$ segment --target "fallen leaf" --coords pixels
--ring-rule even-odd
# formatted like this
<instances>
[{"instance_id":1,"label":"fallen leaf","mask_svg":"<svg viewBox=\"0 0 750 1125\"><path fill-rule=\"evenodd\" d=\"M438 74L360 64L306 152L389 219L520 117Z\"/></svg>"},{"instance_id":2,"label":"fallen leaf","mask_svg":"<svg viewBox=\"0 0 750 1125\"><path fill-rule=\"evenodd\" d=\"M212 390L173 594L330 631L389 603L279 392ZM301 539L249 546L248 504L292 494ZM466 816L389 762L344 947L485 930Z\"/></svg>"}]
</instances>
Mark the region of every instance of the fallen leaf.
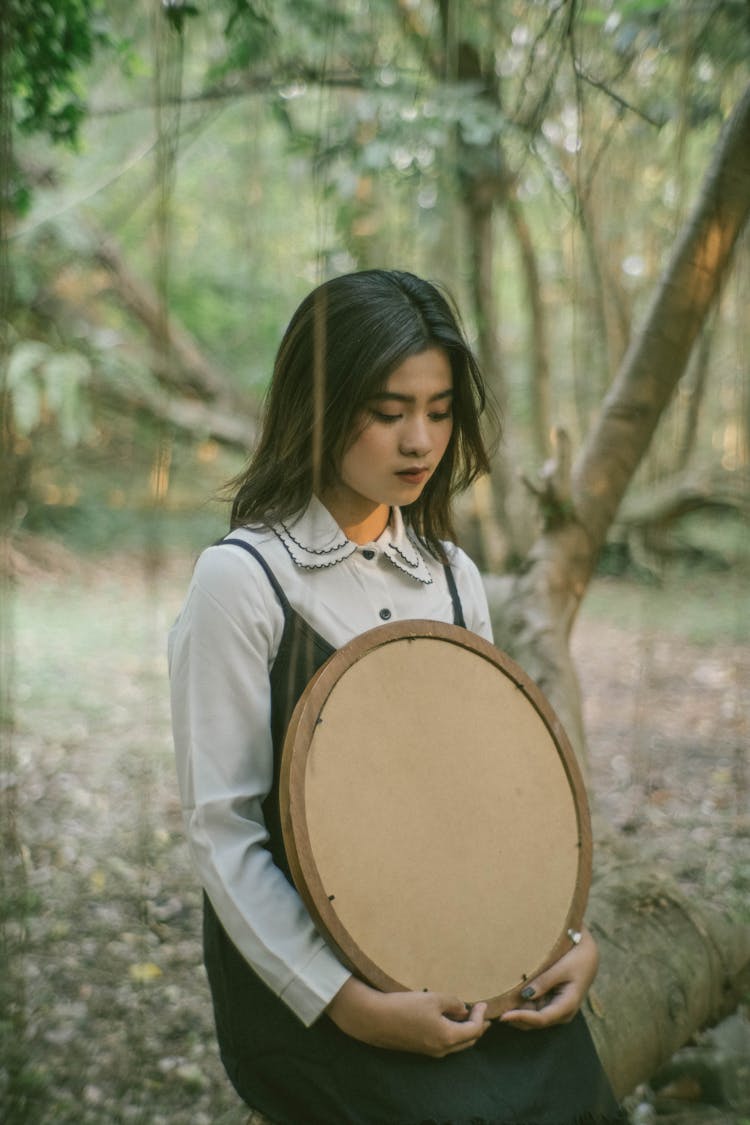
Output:
<instances>
[{"instance_id":1,"label":"fallen leaf","mask_svg":"<svg viewBox=\"0 0 750 1125\"><path fill-rule=\"evenodd\" d=\"M140 983L147 983L159 978L162 974L161 968L153 962L138 962L129 966L129 974L132 979Z\"/></svg>"}]
</instances>

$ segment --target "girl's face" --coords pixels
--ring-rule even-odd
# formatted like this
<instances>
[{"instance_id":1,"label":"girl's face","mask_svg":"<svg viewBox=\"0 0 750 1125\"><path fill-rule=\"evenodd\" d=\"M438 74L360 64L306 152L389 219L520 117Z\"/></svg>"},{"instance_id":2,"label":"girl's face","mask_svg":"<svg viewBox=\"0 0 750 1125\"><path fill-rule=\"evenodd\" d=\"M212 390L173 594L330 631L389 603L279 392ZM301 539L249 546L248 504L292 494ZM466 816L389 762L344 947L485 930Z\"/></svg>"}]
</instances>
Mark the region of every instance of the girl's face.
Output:
<instances>
[{"instance_id":1,"label":"girl's face","mask_svg":"<svg viewBox=\"0 0 750 1125\"><path fill-rule=\"evenodd\" d=\"M366 522L365 534L376 528L382 516L378 533L384 529L391 506L404 506L416 501L444 455L452 433L452 371L446 352L432 348L408 358L392 372L382 389L368 400L357 423L356 437L342 457L338 482L321 498L344 530Z\"/></svg>"}]
</instances>

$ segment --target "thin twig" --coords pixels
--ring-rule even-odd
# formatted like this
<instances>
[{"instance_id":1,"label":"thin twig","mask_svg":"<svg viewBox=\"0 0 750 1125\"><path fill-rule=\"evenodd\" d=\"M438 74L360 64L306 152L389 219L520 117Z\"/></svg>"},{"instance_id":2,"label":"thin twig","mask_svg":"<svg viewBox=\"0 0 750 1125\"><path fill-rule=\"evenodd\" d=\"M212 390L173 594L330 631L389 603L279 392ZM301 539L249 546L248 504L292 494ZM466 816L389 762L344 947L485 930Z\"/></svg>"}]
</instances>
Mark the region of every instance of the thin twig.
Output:
<instances>
[{"instance_id":1,"label":"thin twig","mask_svg":"<svg viewBox=\"0 0 750 1125\"><path fill-rule=\"evenodd\" d=\"M652 116L615 92L604 82L594 78L581 69L578 63L574 61L575 76L595 88L603 92L610 98L622 109L633 113L658 129L662 128L665 123L665 119L659 119Z\"/></svg>"}]
</instances>

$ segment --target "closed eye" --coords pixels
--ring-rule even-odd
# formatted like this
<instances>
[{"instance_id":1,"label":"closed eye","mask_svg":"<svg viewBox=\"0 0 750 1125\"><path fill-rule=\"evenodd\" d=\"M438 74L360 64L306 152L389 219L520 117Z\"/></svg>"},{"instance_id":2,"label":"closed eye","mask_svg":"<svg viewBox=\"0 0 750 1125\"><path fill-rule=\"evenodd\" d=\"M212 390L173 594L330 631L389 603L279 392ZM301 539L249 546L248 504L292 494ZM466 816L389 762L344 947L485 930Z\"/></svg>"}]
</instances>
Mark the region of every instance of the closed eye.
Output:
<instances>
[{"instance_id":1,"label":"closed eye","mask_svg":"<svg viewBox=\"0 0 750 1125\"><path fill-rule=\"evenodd\" d=\"M403 418L403 414L390 414L372 409L370 409L371 416L381 422L390 423L397 421ZM441 422L452 418L452 410L437 412L431 412L428 416L431 422Z\"/></svg>"}]
</instances>

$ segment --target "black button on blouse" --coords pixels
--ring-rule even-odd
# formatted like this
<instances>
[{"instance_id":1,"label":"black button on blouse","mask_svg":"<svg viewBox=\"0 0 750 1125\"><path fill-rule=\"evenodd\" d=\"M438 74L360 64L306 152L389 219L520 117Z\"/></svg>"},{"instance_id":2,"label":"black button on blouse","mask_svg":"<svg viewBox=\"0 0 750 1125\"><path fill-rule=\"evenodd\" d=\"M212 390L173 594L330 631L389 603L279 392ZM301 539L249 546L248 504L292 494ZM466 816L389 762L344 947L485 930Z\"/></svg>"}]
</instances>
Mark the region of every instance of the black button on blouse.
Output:
<instances>
[{"instance_id":1,"label":"black button on blouse","mask_svg":"<svg viewBox=\"0 0 750 1125\"><path fill-rule=\"evenodd\" d=\"M375 557L375 551L368 549L362 551L362 554L365 559L370 560Z\"/></svg>"},{"instance_id":2,"label":"black button on blouse","mask_svg":"<svg viewBox=\"0 0 750 1125\"><path fill-rule=\"evenodd\" d=\"M384 608L379 611L379 617L385 621L390 619L392 615L391 610Z\"/></svg>"}]
</instances>

